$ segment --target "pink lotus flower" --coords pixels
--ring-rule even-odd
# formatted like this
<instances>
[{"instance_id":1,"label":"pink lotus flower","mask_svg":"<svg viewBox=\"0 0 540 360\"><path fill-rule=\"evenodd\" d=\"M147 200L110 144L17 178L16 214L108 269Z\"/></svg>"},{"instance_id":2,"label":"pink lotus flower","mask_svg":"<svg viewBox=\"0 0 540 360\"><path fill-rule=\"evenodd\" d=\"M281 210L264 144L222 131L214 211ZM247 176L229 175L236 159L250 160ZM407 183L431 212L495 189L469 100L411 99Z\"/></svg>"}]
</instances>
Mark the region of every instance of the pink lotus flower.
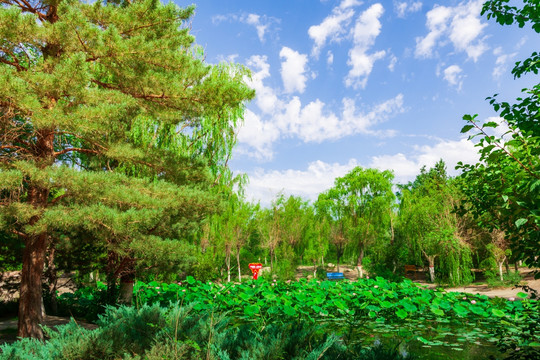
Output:
<instances>
[{"instance_id":1,"label":"pink lotus flower","mask_svg":"<svg viewBox=\"0 0 540 360\"><path fill-rule=\"evenodd\" d=\"M511 301L515 301L515 298L513 297L511 297L507 300Z\"/></svg>"},{"instance_id":2,"label":"pink lotus flower","mask_svg":"<svg viewBox=\"0 0 540 360\"><path fill-rule=\"evenodd\" d=\"M471 300L471 304L476 304L476 301L475 300Z\"/></svg>"},{"instance_id":3,"label":"pink lotus flower","mask_svg":"<svg viewBox=\"0 0 540 360\"><path fill-rule=\"evenodd\" d=\"M375 285L374 288L377 289L378 287L378 285Z\"/></svg>"},{"instance_id":4,"label":"pink lotus flower","mask_svg":"<svg viewBox=\"0 0 540 360\"><path fill-rule=\"evenodd\" d=\"M464 300L467 300L467 298L465 297L461 298Z\"/></svg>"}]
</instances>

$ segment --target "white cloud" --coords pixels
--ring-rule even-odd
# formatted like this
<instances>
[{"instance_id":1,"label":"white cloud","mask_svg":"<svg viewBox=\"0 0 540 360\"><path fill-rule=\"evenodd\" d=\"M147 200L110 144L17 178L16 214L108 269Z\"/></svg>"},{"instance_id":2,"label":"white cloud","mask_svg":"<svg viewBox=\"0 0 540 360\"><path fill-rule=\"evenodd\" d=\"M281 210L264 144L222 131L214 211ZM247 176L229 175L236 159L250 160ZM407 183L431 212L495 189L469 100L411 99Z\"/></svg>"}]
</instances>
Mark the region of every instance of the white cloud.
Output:
<instances>
[{"instance_id":1,"label":"white cloud","mask_svg":"<svg viewBox=\"0 0 540 360\"><path fill-rule=\"evenodd\" d=\"M259 40L264 43L265 39L265 36L268 32L272 24L280 22L275 18L262 15L255 14L249 13L251 14L245 14L239 15L235 14L221 15L216 15L212 17L212 21L215 25L225 21L235 21L239 22L255 27Z\"/></svg>"},{"instance_id":2,"label":"white cloud","mask_svg":"<svg viewBox=\"0 0 540 360\"><path fill-rule=\"evenodd\" d=\"M455 167L459 161L466 163L476 163L479 158L473 143L465 138L458 140L440 140L434 145L415 146L413 154L407 156L401 153L390 155L374 156L368 166L382 170L394 170L395 183L406 183L414 180L423 166L430 168L434 166L440 159L444 160L447 167L448 174L455 176L458 172Z\"/></svg>"},{"instance_id":3,"label":"white cloud","mask_svg":"<svg viewBox=\"0 0 540 360\"><path fill-rule=\"evenodd\" d=\"M397 14L398 18L405 18L408 13L412 13L420 11L422 7L422 2L418 1L412 2L400 1L398 2L394 2L394 9Z\"/></svg>"},{"instance_id":4,"label":"white cloud","mask_svg":"<svg viewBox=\"0 0 540 360\"><path fill-rule=\"evenodd\" d=\"M397 58L395 55L391 55L390 60L390 64L389 62L388 69L392 72L393 72L398 59Z\"/></svg>"},{"instance_id":5,"label":"white cloud","mask_svg":"<svg viewBox=\"0 0 540 360\"><path fill-rule=\"evenodd\" d=\"M389 132L382 133L372 129L376 124L384 121L390 117L403 111L403 95L399 94L395 97L373 107L367 112L358 111L354 100L346 98L342 100L342 109L340 113L326 110L326 104L318 99L302 106L299 98L295 97L286 104L283 112L275 116L279 127L283 132L284 136L290 137L294 136L305 142L321 142L327 140L334 140L356 134L369 134L379 136L392 136Z\"/></svg>"},{"instance_id":6,"label":"white cloud","mask_svg":"<svg viewBox=\"0 0 540 360\"><path fill-rule=\"evenodd\" d=\"M358 106L353 99L343 98L341 109L335 111L318 98L303 105L299 97L295 96L291 98L281 97L270 87L265 85L265 79L270 78L270 67L265 56L256 55L249 58L247 64L253 71L252 78L247 80L250 86L256 90L255 104L259 110L252 109L246 116L246 125L239 129L239 142L240 152L261 160L271 159L273 154L272 143L282 138L297 138L304 142L321 142L327 140L333 140L356 134L364 134L389 137L395 135L393 131L378 131L375 126L393 116L404 111L403 102L403 95L399 94L392 98L370 107L365 105ZM254 133L261 130L266 133L259 136ZM295 89L300 90L298 83L294 83Z\"/></svg>"},{"instance_id":7,"label":"white cloud","mask_svg":"<svg viewBox=\"0 0 540 360\"><path fill-rule=\"evenodd\" d=\"M271 122L263 122L258 115L249 110L246 110L244 116L244 123L238 134L238 139L239 145L236 150L241 154L246 154L259 160L269 160L273 157L272 144L279 138L280 134L279 129Z\"/></svg>"},{"instance_id":8,"label":"white cloud","mask_svg":"<svg viewBox=\"0 0 540 360\"><path fill-rule=\"evenodd\" d=\"M308 30L308 34L311 39L313 39L314 43L312 50L312 55L318 58L321 50L326 44L328 42L339 42L347 33L347 29L355 13L352 8L361 4L361 2L354 0L343 0L340 5L334 8L331 14L324 19L321 24L311 26Z\"/></svg>"},{"instance_id":9,"label":"white cloud","mask_svg":"<svg viewBox=\"0 0 540 360\"><path fill-rule=\"evenodd\" d=\"M345 80L346 86L356 88L360 87L365 88L369 74L371 73L375 61L385 56L385 51L380 51L370 54L366 53L373 45L377 36L381 33L381 24L379 20L385 10L380 3L376 3L363 12L357 20L353 32L353 47L349 52L349 56L348 65L352 66Z\"/></svg>"},{"instance_id":10,"label":"white cloud","mask_svg":"<svg viewBox=\"0 0 540 360\"><path fill-rule=\"evenodd\" d=\"M497 56L494 69L493 70L492 75L494 79L498 79L506 72L508 67L507 64L518 54L516 53L508 54L504 54L501 47L497 47L493 52L494 55Z\"/></svg>"},{"instance_id":11,"label":"white cloud","mask_svg":"<svg viewBox=\"0 0 540 360\"><path fill-rule=\"evenodd\" d=\"M488 48L481 36L483 30L488 24L481 22L480 13L483 1L481 0L469 0L471 1L461 3L454 7L448 7L437 5L427 13L426 26L430 32L424 37L418 37L416 40L416 48L415 55L418 57L432 57L434 49L438 46L444 46L449 39L455 50L461 52L465 52L469 59L476 61Z\"/></svg>"},{"instance_id":12,"label":"white cloud","mask_svg":"<svg viewBox=\"0 0 540 360\"><path fill-rule=\"evenodd\" d=\"M329 164L319 160L309 163L306 169L301 170L293 169L287 169L282 171L257 169L254 173L248 174L250 180L246 190L248 198L255 201L261 200L262 206L269 206L278 193L282 192L286 195L293 195L300 196L311 201L315 201L320 193L332 187L335 178L343 176L359 164L355 159L351 159L348 163L344 164L334 163Z\"/></svg>"},{"instance_id":13,"label":"white cloud","mask_svg":"<svg viewBox=\"0 0 540 360\"><path fill-rule=\"evenodd\" d=\"M263 206L268 206L278 193L282 192L286 195L294 195L315 201L320 193L332 187L336 177L342 177L357 166L363 166L354 158L345 163L327 163L319 160L309 163L306 169L265 170L258 169L248 174L250 181L246 190L249 200L260 201ZM478 159L477 150L472 142L464 138L459 140L447 140L439 139L434 145L414 146L412 154L408 155L401 153L391 155L373 156L366 167L376 168L380 170L393 170L395 177L394 182L403 184L414 180L422 167L431 168L442 158L445 162L448 174L455 177L458 173L455 167L459 161L466 163L476 163Z\"/></svg>"},{"instance_id":14,"label":"white cloud","mask_svg":"<svg viewBox=\"0 0 540 360\"><path fill-rule=\"evenodd\" d=\"M279 55L284 60L281 64L281 75L284 87L286 93L291 93L296 91L300 93L304 92L306 85L307 76L305 75L307 62L307 55L302 54L287 47L283 47Z\"/></svg>"},{"instance_id":15,"label":"white cloud","mask_svg":"<svg viewBox=\"0 0 540 360\"><path fill-rule=\"evenodd\" d=\"M267 23L261 23L261 18L259 15L253 14L248 14L244 21L248 24L253 26L256 28L258 37L261 42L264 42L264 36L266 31L267 31L269 24Z\"/></svg>"},{"instance_id":16,"label":"white cloud","mask_svg":"<svg viewBox=\"0 0 540 360\"><path fill-rule=\"evenodd\" d=\"M455 87L458 91L461 90L464 76L460 73L462 73L462 69L457 65L452 65L448 67L443 71L444 77L444 78L450 85Z\"/></svg>"},{"instance_id":17,"label":"white cloud","mask_svg":"<svg viewBox=\"0 0 540 360\"><path fill-rule=\"evenodd\" d=\"M277 96L272 88L264 85L264 79L270 77L270 66L267 62L267 56L254 55L248 59L247 64L253 71L252 78L246 82L256 91L256 103L261 111L266 114L272 113L275 109L279 101Z\"/></svg>"},{"instance_id":18,"label":"white cloud","mask_svg":"<svg viewBox=\"0 0 540 360\"><path fill-rule=\"evenodd\" d=\"M328 65L332 65L334 60L334 56L332 52L330 51L328 51L327 54L327 63Z\"/></svg>"}]
</instances>

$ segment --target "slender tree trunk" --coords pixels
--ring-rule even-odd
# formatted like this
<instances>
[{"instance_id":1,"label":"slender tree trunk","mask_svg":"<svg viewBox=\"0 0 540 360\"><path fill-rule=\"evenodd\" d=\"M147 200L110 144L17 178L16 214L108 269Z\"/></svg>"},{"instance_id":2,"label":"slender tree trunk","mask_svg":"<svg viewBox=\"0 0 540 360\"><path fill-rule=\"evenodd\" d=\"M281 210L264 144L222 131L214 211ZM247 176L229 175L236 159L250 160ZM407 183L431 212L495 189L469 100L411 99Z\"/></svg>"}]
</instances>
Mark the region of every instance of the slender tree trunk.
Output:
<instances>
[{"instance_id":1,"label":"slender tree trunk","mask_svg":"<svg viewBox=\"0 0 540 360\"><path fill-rule=\"evenodd\" d=\"M430 280L433 284L435 281L435 276L434 265L435 257L437 256L427 256L429 265L429 268Z\"/></svg>"},{"instance_id":2,"label":"slender tree trunk","mask_svg":"<svg viewBox=\"0 0 540 360\"><path fill-rule=\"evenodd\" d=\"M239 282L241 282L241 274L240 257L240 248L237 247L237 252L236 256L237 260L238 272Z\"/></svg>"},{"instance_id":3,"label":"slender tree trunk","mask_svg":"<svg viewBox=\"0 0 540 360\"><path fill-rule=\"evenodd\" d=\"M514 266L515 272L519 272L518 262L516 261L514 264Z\"/></svg>"},{"instance_id":4,"label":"slender tree trunk","mask_svg":"<svg viewBox=\"0 0 540 360\"><path fill-rule=\"evenodd\" d=\"M507 274L510 274L510 270L509 263L508 259L506 258L504 262L505 266L505 269Z\"/></svg>"},{"instance_id":5,"label":"slender tree trunk","mask_svg":"<svg viewBox=\"0 0 540 360\"><path fill-rule=\"evenodd\" d=\"M43 319L42 306L42 277L47 246L47 233L32 236L28 236L25 242L25 247L23 251L23 263L21 275L20 295L19 304L18 337L30 337L39 339L43 339L43 333L39 325L41 324Z\"/></svg>"},{"instance_id":6,"label":"slender tree trunk","mask_svg":"<svg viewBox=\"0 0 540 360\"><path fill-rule=\"evenodd\" d=\"M226 260L227 272L227 276L228 282L231 282L231 267L230 263L231 257L231 250L229 246L227 246L226 251Z\"/></svg>"},{"instance_id":7,"label":"slender tree trunk","mask_svg":"<svg viewBox=\"0 0 540 360\"><path fill-rule=\"evenodd\" d=\"M359 274L359 278L363 278L363 268L362 263L364 255L364 248L362 245L360 248L359 255L357 261L357 270Z\"/></svg>"},{"instance_id":8,"label":"slender tree trunk","mask_svg":"<svg viewBox=\"0 0 540 360\"><path fill-rule=\"evenodd\" d=\"M503 267L504 261L500 262L498 262L498 266L500 278L501 282L504 281L503 272Z\"/></svg>"}]
</instances>

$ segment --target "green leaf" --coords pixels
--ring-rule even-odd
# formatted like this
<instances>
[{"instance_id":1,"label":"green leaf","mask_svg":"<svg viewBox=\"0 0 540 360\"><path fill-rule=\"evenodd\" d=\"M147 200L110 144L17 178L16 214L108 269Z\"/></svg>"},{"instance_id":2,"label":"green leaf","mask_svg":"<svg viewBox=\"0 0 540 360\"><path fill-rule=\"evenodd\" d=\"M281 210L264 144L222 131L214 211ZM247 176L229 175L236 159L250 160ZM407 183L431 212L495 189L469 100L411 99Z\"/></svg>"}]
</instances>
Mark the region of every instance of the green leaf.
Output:
<instances>
[{"instance_id":1,"label":"green leaf","mask_svg":"<svg viewBox=\"0 0 540 360\"><path fill-rule=\"evenodd\" d=\"M474 125L466 125L461 129L461 133L465 133L469 131L473 128L474 128Z\"/></svg>"},{"instance_id":2,"label":"green leaf","mask_svg":"<svg viewBox=\"0 0 540 360\"><path fill-rule=\"evenodd\" d=\"M435 315L443 317L444 315L444 311L436 307L432 307L434 306L430 307L431 313L432 311Z\"/></svg>"},{"instance_id":3,"label":"green leaf","mask_svg":"<svg viewBox=\"0 0 540 360\"><path fill-rule=\"evenodd\" d=\"M484 124L483 123L483 127L489 127L494 128L498 127L498 124L497 123L492 121L493 122L488 122Z\"/></svg>"},{"instance_id":4,"label":"green leaf","mask_svg":"<svg viewBox=\"0 0 540 360\"><path fill-rule=\"evenodd\" d=\"M523 292L519 292L518 291L517 296L520 298L524 299L528 297L528 294Z\"/></svg>"},{"instance_id":5,"label":"green leaf","mask_svg":"<svg viewBox=\"0 0 540 360\"><path fill-rule=\"evenodd\" d=\"M289 305L285 305L283 308L283 311L286 315L291 316L295 316L296 314L296 309Z\"/></svg>"},{"instance_id":6,"label":"green leaf","mask_svg":"<svg viewBox=\"0 0 540 360\"><path fill-rule=\"evenodd\" d=\"M525 224L528 220L524 218L519 218L521 219L516 220L515 224L517 228L519 228Z\"/></svg>"},{"instance_id":7,"label":"green leaf","mask_svg":"<svg viewBox=\"0 0 540 360\"><path fill-rule=\"evenodd\" d=\"M244 314L250 317L251 317L254 315L259 313L260 311L260 307L256 305L249 305L244 308Z\"/></svg>"},{"instance_id":8,"label":"green leaf","mask_svg":"<svg viewBox=\"0 0 540 360\"><path fill-rule=\"evenodd\" d=\"M494 309L496 308L492 309L492 312L495 316L500 317L504 317L505 315L506 314L502 311L498 309Z\"/></svg>"},{"instance_id":9,"label":"green leaf","mask_svg":"<svg viewBox=\"0 0 540 360\"><path fill-rule=\"evenodd\" d=\"M403 309L400 309L394 313L400 318L403 319L407 317L408 313Z\"/></svg>"}]
</instances>

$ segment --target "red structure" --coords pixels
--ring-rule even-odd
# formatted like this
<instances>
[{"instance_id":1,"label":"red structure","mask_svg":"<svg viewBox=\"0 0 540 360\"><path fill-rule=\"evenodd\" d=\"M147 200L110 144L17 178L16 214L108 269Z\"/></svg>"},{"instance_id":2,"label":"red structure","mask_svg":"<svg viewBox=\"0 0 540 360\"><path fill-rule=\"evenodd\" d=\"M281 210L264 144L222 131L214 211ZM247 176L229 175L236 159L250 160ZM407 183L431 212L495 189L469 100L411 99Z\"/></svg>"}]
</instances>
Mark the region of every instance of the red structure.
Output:
<instances>
[{"instance_id":1,"label":"red structure","mask_svg":"<svg viewBox=\"0 0 540 360\"><path fill-rule=\"evenodd\" d=\"M260 263L250 263L249 266L253 274L253 279L257 280L260 271L262 268L262 264Z\"/></svg>"}]
</instances>

